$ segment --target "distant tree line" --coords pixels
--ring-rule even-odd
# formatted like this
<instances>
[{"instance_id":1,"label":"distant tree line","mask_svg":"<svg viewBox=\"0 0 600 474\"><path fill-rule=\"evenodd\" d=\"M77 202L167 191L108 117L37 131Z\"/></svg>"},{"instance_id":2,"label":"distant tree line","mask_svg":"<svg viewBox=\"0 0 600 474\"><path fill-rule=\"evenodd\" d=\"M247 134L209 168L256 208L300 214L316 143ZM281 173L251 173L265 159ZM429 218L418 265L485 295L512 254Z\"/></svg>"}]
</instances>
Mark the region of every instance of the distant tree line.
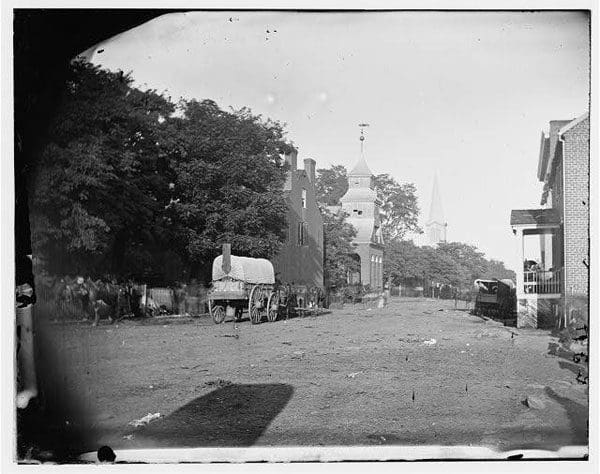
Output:
<instances>
[{"instance_id":1,"label":"distant tree line","mask_svg":"<svg viewBox=\"0 0 600 474\"><path fill-rule=\"evenodd\" d=\"M515 280L515 272L505 268L503 263L493 259L489 260L474 246L458 242L439 243L437 247L425 246L421 247L417 246L411 241L392 240L386 244L384 251L384 273L386 277L392 284L414 287L420 286L425 288L432 283L451 286L462 289L467 289L473 286L474 280L479 278L488 279L494 278Z\"/></svg>"}]
</instances>

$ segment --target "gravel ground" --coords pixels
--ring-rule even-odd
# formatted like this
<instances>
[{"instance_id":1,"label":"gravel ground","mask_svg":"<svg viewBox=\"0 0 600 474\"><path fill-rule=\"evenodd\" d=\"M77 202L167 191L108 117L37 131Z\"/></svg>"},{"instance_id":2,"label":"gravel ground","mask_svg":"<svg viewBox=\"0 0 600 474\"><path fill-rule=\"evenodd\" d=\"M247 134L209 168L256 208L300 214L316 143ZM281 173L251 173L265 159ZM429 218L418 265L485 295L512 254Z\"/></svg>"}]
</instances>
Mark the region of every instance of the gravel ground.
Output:
<instances>
[{"instance_id":1,"label":"gravel ground","mask_svg":"<svg viewBox=\"0 0 600 474\"><path fill-rule=\"evenodd\" d=\"M37 445L51 449L53 444L72 443L73 449L94 450L103 444L116 448L162 447L423 444L487 446L503 450L522 448L554 449L564 445L587 445L588 388L575 379L584 364L575 364L548 331L513 329L454 309L454 302L425 299L395 298L385 309L366 309L358 305L317 316L253 325L247 320L214 325L208 318L158 320L147 323L124 321L116 325L62 324L39 325L41 369L47 403L56 407L52 422L44 422L45 430L32 417L24 426L30 430L34 422ZM160 418L137 428L129 423L148 414L160 413Z\"/></svg>"}]
</instances>

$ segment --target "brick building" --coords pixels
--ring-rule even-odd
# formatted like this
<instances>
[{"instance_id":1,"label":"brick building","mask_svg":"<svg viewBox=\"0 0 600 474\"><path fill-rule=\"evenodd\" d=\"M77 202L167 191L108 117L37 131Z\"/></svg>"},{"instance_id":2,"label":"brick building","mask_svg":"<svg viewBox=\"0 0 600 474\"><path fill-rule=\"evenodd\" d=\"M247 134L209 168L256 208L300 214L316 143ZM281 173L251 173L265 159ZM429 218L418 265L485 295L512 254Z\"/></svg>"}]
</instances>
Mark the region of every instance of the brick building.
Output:
<instances>
[{"instance_id":1,"label":"brick building","mask_svg":"<svg viewBox=\"0 0 600 474\"><path fill-rule=\"evenodd\" d=\"M282 249L273 261L276 279L282 282L302 285L323 287L323 267L324 251L323 220L316 201L315 182L315 174L316 162L311 159L304 159L304 169L297 169L297 151L293 151L284 156L289 168L284 190L287 205L288 237Z\"/></svg>"},{"instance_id":2,"label":"brick building","mask_svg":"<svg viewBox=\"0 0 600 474\"><path fill-rule=\"evenodd\" d=\"M544 184L540 204L545 207L537 209L513 210L511 214L511 226L516 236L518 320L518 327L537 327L561 323L578 313L584 316L588 313L589 281L589 112L573 120L551 121L548 134L542 133L537 173L538 180Z\"/></svg>"}]
</instances>

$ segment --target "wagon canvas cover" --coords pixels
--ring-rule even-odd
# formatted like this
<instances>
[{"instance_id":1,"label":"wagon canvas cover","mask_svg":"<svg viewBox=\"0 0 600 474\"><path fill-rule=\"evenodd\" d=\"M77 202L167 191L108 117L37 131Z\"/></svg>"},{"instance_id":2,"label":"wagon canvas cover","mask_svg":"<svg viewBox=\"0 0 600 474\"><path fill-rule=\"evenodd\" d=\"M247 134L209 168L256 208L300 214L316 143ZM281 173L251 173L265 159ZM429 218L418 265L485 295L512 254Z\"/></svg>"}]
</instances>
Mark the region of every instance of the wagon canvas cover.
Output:
<instances>
[{"instance_id":1,"label":"wagon canvas cover","mask_svg":"<svg viewBox=\"0 0 600 474\"><path fill-rule=\"evenodd\" d=\"M274 284L275 282L273 266L269 260L235 256L231 255L231 270L227 275L222 268L222 254L213 260L212 275L213 281L220 280L226 277L254 284Z\"/></svg>"}]
</instances>

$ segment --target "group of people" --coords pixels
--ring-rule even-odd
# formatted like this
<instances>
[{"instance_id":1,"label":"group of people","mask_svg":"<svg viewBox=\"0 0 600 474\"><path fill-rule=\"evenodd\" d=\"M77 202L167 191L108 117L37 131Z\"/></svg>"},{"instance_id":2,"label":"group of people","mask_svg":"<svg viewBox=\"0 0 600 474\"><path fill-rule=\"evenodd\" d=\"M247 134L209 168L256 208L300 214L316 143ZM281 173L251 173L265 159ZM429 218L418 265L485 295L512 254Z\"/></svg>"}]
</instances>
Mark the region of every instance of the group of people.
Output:
<instances>
[{"instance_id":1,"label":"group of people","mask_svg":"<svg viewBox=\"0 0 600 474\"><path fill-rule=\"evenodd\" d=\"M39 290L45 300L52 303L58 307L64 307L68 305L81 313L83 317L87 319L93 317L96 326L101 316L105 316L111 321L130 315L141 316L141 305L142 295L138 286L132 281L119 281L112 276L94 280L90 277L77 276L73 277L69 276L55 277L45 276L39 280Z\"/></svg>"},{"instance_id":2,"label":"group of people","mask_svg":"<svg viewBox=\"0 0 600 474\"><path fill-rule=\"evenodd\" d=\"M533 260L525 260L524 263L524 271L537 272L543 272L547 270L544 267L543 263L538 263L537 261ZM551 268L547 271L552 271L553 269Z\"/></svg>"}]
</instances>

